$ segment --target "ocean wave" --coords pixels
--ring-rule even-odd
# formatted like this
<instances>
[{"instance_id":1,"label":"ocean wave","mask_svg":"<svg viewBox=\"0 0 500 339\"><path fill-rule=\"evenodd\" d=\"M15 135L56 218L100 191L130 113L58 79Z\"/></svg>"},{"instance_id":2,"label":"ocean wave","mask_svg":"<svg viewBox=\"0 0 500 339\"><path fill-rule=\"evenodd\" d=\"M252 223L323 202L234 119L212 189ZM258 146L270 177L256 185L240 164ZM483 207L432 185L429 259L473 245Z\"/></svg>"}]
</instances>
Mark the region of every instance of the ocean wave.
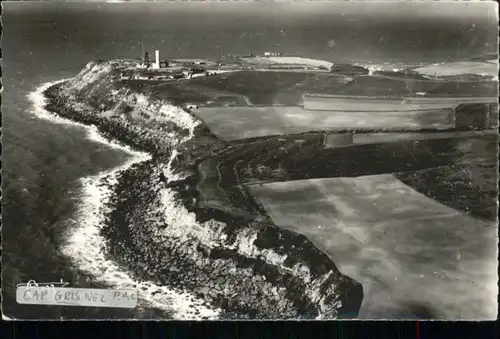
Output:
<instances>
[{"instance_id":1,"label":"ocean wave","mask_svg":"<svg viewBox=\"0 0 500 339\"><path fill-rule=\"evenodd\" d=\"M88 127L83 124L66 119L62 118L56 114L48 111L44 108L46 104L46 99L44 93L48 88L66 81L71 80L69 79L60 80L51 82L47 82L41 85L27 95L28 100L32 103L32 108L31 113L32 113L39 118L49 121L53 123L67 125L83 127Z\"/></svg>"},{"instance_id":2,"label":"ocean wave","mask_svg":"<svg viewBox=\"0 0 500 339\"><path fill-rule=\"evenodd\" d=\"M145 154L134 150L128 146L112 140L107 139L99 133L98 129L95 125L90 126L61 117L55 113L45 110L46 100L44 93L46 90L52 86L71 80L71 78L50 82L44 83L33 91L28 94L28 99L32 104L32 113L39 118L49 121L56 124L72 126L81 128L85 130L87 139L96 142L105 144L111 148L114 149L123 151L133 156L141 156Z\"/></svg>"},{"instance_id":3,"label":"ocean wave","mask_svg":"<svg viewBox=\"0 0 500 339\"><path fill-rule=\"evenodd\" d=\"M153 307L173 313L173 318L190 319L195 319L203 317L213 318L217 317L218 312L202 305L204 301L198 300L188 293L181 293L164 286L159 286L151 282L137 282L117 266L113 261L106 259L100 245L105 243L104 239L100 234L100 228L104 222L104 216L108 211L105 206L113 191L113 186L117 184L117 177L119 173L134 164L149 159L142 157L134 157L123 165L110 171L104 172L92 177L82 178L83 192L82 200L77 217L79 227L74 230L68 240L68 244L62 248L62 252L73 259L80 268L116 288L138 288L140 300ZM198 310L199 314L194 314Z\"/></svg>"},{"instance_id":4,"label":"ocean wave","mask_svg":"<svg viewBox=\"0 0 500 339\"><path fill-rule=\"evenodd\" d=\"M104 222L104 216L108 211L106 206L110 199L119 174L134 164L151 159L149 154L132 150L130 147L106 139L98 131L97 126L89 126L62 118L44 109L46 103L46 99L43 93L47 88L66 80L44 83L33 92L28 95L33 104L33 113L37 116L55 123L82 127L86 129L88 139L105 144L115 149L119 149L131 155L130 159L121 166L102 172L97 175L81 179L82 189L82 195L76 218L76 226L69 231L67 241L61 248L62 253L72 259L78 267L92 275L97 281L101 281L115 288L136 288L139 292L139 305L157 308L168 312L176 319L216 319L221 311L204 305L204 301L196 298L192 294L175 291L167 287L157 285L151 282L137 282L126 272L118 267L116 263L106 258L102 250L102 246L105 242L99 231Z\"/></svg>"}]
</instances>

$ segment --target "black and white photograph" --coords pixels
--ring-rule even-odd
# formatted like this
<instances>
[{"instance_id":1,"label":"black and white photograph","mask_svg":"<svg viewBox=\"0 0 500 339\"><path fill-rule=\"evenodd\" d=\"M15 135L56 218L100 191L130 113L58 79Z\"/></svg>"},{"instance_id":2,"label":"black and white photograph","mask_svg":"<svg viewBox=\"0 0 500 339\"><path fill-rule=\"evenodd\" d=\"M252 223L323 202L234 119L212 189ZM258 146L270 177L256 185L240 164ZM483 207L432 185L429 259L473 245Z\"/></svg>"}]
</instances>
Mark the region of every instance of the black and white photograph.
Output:
<instances>
[{"instance_id":1,"label":"black and white photograph","mask_svg":"<svg viewBox=\"0 0 500 339\"><path fill-rule=\"evenodd\" d=\"M498 315L498 2L492 1L108 1L2 1L2 285L2 316L4 320L146 319L161 320L496 320Z\"/></svg>"}]
</instances>

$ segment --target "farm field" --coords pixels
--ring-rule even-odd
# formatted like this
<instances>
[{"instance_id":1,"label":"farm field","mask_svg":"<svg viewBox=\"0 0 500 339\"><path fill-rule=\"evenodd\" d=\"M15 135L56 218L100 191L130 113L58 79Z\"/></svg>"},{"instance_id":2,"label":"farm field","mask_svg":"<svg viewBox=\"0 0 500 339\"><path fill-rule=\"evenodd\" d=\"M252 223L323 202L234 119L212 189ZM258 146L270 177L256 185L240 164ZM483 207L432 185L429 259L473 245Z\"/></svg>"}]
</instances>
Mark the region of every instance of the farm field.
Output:
<instances>
[{"instance_id":1,"label":"farm field","mask_svg":"<svg viewBox=\"0 0 500 339\"><path fill-rule=\"evenodd\" d=\"M421 194L399 181L391 174L349 178L333 178L274 183L250 186L252 193L261 203L278 226L304 235L330 256L335 261L341 272L362 283L365 295L359 316L363 318L397 318L412 316L406 313L410 304L431 308L436 318L457 319L492 319L496 317L497 303L490 297L497 294L496 228L492 225L464 215Z\"/></svg>"},{"instance_id":2,"label":"farm field","mask_svg":"<svg viewBox=\"0 0 500 339\"><path fill-rule=\"evenodd\" d=\"M428 97L485 97L497 96L498 90L498 82L492 81L473 81L469 82L437 80L423 80L399 78L382 76L373 76L368 75L358 77L346 84L334 90L331 94L358 95L381 96L390 96L400 98L414 96L418 93L424 93Z\"/></svg>"},{"instance_id":3,"label":"farm field","mask_svg":"<svg viewBox=\"0 0 500 339\"><path fill-rule=\"evenodd\" d=\"M287 133L294 126L289 126L288 122L281 117L274 107L200 107L199 109L193 110L193 114L202 119L207 126L215 135L223 140L232 140L273 135L279 135Z\"/></svg>"},{"instance_id":4,"label":"farm field","mask_svg":"<svg viewBox=\"0 0 500 339\"><path fill-rule=\"evenodd\" d=\"M457 105L454 101L448 102L430 98L419 98L417 100L402 98L396 98L380 96L364 96L336 95L320 93L308 93L303 96L303 106L305 110L320 111L369 112L377 113L380 112L400 112L424 110L435 110L453 108Z\"/></svg>"},{"instance_id":5,"label":"farm field","mask_svg":"<svg viewBox=\"0 0 500 339\"><path fill-rule=\"evenodd\" d=\"M187 86L191 88L205 88L214 91L223 91L246 96L252 105L273 105L281 94L280 104L289 105L295 105L299 104L300 96L292 96L290 100L284 100L283 93L302 93L309 90L322 90L325 88L333 88L338 86L345 82L345 77L321 73L293 72L240 71L212 77L202 77L190 80Z\"/></svg>"},{"instance_id":6,"label":"farm field","mask_svg":"<svg viewBox=\"0 0 500 339\"><path fill-rule=\"evenodd\" d=\"M404 112L349 112L315 111L305 110L299 106L275 106L273 107L202 107L192 112L202 119L213 133L224 140L231 140L263 136L326 130L345 129L403 128L416 130L426 128L452 128L453 109L412 111Z\"/></svg>"},{"instance_id":7,"label":"farm field","mask_svg":"<svg viewBox=\"0 0 500 339\"><path fill-rule=\"evenodd\" d=\"M304 180L308 179L353 177L383 174L392 174L398 179L422 194L444 205L471 216L491 222L495 220L497 211L496 188L497 177L496 162L498 135L491 133L448 133L439 139L429 138L419 140L418 135L411 135L406 139L385 140L381 143L366 143L369 135L363 140L356 140L354 145L337 148L326 148L322 146L323 133L309 133L232 141L216 155L200 161L197 168L201 175L197 186L202 202L217 208L221 206L240 211L235 214L255 214L247 206L240 190L241 185ZM370 134L375 138L385 134ZM290 160L290 153L295 156Z\"/></svg>"},{"instance_id":8,"label":"farm field","mask_svg":"<svg viewBox=\"0 0 500 339\"><path fill-rule=\"evenodd\" d=\"M251 57L241 58L241 60L247 63L252 64L263 65L263 66L275 64L298 65L303 65L311 67L319 67L321 66L327 69L331 68L333 64L332 62L308 58L285 56L272 56L268 57Z\"/></svg>"},{"instance_id":9,"label":"farm field","mask_svg":"<svg viewBox=\"0 0 500 339\"><path fill-rule=\"evenodd\" d=\"M198 165L200 179L196 186L202 202L216 208L225 205L240 211L236 214L244 214L250 211L241 202L241 193L234 190L242 185L247 184L310 179L317 178L346 177L423 170L452 165L461 154L456 148L459 140L451 139L413 141L409 140L380 144L353 145L340 148L323 148L322 143L323 137L321 133L309 133L301 135L292 135L255 139L240 140L229 143L227 147L216 155L201 160ZM458 171L457 176L466 172ZM289 159L291 154L295 155L293 159ZM413 179L418 182L418 175ZM371 164L367 168L366 163Z\"/></svg>"},{"instance_id":10,"label":"farm field","mask_svg":"<svg viewBox=\"0 0 500 339\"><path fill-rule=\"evenodd\" d=\"M496 132L492 130L488 131L472 131L448 132L430 133L422 132L390 133L392 132L384 133L357 133L353 135L353 143L358 144L379 143L400 141L401 140L419 140L436 139L459 138L467 138L469 137L486 135L495 136Z\"/></svg>"},{"instance_id":11,"label":"farm field","mask_svg":"<svg viewBox=\"0 0 500 339\"><path fill-rule=\"evenodd\" d=\"M469 61L467 62L457 62L432 65L421 67L414 70L418 72L426 75L435 76L449 76L465 74L469 73L474 74L482 74L494 76L498 76L498 66L496 63L486 62Z\"/></svg>"},{"instance_id":12,"label":"farm field","mask_svg":"<svg viewBox=\"0 0 500 339\"><path fill-rule=\"evenodd\" d=\"M437 166L426 169L396 173L396 177L416 190L446 205L478 218L494 222L497 220L498 205L497 201L498 173L497 169L499 136L492 131L489 135L477 135L466 138L450 139L454 141L453 149L454 157L452 164L445 166Z\"/></svg>"}]
</instances>

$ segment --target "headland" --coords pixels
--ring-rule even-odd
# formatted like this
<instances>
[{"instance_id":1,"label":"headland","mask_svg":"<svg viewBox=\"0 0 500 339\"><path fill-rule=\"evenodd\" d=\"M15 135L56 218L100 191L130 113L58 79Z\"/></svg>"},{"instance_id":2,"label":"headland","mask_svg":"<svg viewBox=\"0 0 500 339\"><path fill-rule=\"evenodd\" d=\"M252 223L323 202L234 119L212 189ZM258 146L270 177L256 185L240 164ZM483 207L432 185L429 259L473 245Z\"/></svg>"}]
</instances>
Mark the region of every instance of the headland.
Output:
<instances>
[{"instance_id":1,"label":"headland","mask_svg":"<svg viewBox=\"0 0 500 339\"><path fill-rule=\"evenodd\" d=\"M457 188L471 178L457 178L429 186L424 182L432 178L458 176L479 154L475 148L495 140L498 83L490 79L429 79L416 71L374 75L366 68L271 55L259 57L251 55L216 61L192 59L161 62L157 56L154 67L132 60L91 61L76 77L46 89L47 109L64 118L95 126L106 137L150 155L150 159L133 164L117 173L115 182L108 184L110 192L99 228L106 257L131 274L136 281L148 281L198 301L192 303L211 310L211 317L230 318L324 318L356 317L363 301L363 285L339 271L333 259L308 238L292 230L278 227L251 185L325 178L349 178L390 173L406 184L447 206L487 220L495 219L496 201L494 189L483 182L467 186L471 192L456 200ZM194 309L189 316L203 318L202 311ZM463 148L464 139L471 145L468 151Z\"/></svg>"}]
</instances>

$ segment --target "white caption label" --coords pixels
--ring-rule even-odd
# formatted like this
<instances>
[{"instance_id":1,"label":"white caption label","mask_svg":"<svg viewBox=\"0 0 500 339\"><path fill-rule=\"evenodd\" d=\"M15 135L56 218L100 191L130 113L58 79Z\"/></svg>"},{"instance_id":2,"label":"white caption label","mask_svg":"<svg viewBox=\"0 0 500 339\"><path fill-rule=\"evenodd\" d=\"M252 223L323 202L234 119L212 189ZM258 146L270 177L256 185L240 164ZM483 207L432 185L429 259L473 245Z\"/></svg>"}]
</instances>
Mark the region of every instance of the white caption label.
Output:
<instances>
[{"instance_id":1,"label":"white caption label","mask_svg":"<svg viewBox=\"0 0 500 339\"><path fill-rule=\"evenodd\" d=\"M17 303L22 304L48 305L65 306L79 306L102 307L129 308L135 308L137 305L138 294L137 290L129 289L118 290L108 289L63 288L59 287L52 287L18 286L16 292L16 299Z\"/></svg>"}]
</instances>

